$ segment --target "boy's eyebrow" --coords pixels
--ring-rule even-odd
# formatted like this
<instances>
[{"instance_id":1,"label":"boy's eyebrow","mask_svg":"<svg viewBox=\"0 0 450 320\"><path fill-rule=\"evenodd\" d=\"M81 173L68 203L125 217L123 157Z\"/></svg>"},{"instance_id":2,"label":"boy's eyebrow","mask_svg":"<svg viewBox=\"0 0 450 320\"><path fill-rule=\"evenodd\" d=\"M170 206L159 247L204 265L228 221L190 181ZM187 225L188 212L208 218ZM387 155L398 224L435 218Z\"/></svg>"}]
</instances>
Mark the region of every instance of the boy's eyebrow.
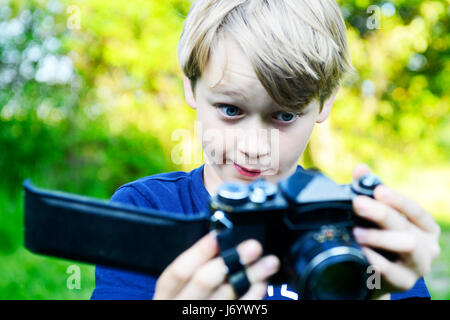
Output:
<instances>
[{"instance_id":1,"label":"boy's eyebrow","mask_svg":"<svg viewBox=\"0 0 450 320\"><path fill-rule=\"evenodd\" d=\"M213 88L210 89L215 93L219 93L220 94L232 96L240 98L246 101L248 100L245 95L241 91L233 89L223 88L219 87L215 89Z\"/></svg>"}]
</instances>

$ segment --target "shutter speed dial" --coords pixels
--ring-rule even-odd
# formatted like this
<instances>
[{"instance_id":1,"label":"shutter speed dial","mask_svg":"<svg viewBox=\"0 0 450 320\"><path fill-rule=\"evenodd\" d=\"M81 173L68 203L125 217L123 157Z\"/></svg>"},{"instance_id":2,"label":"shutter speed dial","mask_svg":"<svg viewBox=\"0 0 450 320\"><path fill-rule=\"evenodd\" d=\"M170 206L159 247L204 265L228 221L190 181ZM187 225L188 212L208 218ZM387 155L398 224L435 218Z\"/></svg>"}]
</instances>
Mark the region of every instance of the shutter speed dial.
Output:
<instances>
[{"instance_id":1,"label":"shutter speed dial","mask_svg":"<svg viewBox=\"0 0 450 320\"><path fill-rule=\"evenodd\" d=\"M361 195L373 196L374 189L379 185L383 183L381 181L376 175L372 174L367 174L358 179L354 180L351 186L352 189L356 194Z\"/></svg>"},{"instance_id":2,"label":"shutter speed dial","mask_svg":"<svg viewBox=\"0 0 450 320\"><path fill-rule=\"evenodd\" d=\"M219 188L218 192L218 196L221 200L227 204L234 205L242 205L250 201L251 202L257 204L261 204L268 200L272 199L277 192L277 188L275 184L265 181L262 177L248 185L241 183L233 182L225 183Z\"/></svg>"}]
</instances>

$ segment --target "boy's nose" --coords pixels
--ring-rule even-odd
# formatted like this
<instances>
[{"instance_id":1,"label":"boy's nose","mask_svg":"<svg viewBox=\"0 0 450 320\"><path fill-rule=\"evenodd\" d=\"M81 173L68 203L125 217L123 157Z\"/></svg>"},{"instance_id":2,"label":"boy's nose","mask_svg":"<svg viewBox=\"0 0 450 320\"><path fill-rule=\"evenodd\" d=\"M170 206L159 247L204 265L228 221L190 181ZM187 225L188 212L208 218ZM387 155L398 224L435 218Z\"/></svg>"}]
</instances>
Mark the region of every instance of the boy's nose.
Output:
<instances>
[{"instance_id":1,"label":"boy's nose","mask_svg":"<svg viewBox=\"0 0 450 320\"><path fill-rule=\"evenodd\" d=\"M238 144L237 148L239 152L247 157L247 158L255 160L268 156L270 153L270 141L269 130L263 129L258 130L250 130L246 132L246 134L240 137L237 137Z\"/></svg>"}]
</instances>

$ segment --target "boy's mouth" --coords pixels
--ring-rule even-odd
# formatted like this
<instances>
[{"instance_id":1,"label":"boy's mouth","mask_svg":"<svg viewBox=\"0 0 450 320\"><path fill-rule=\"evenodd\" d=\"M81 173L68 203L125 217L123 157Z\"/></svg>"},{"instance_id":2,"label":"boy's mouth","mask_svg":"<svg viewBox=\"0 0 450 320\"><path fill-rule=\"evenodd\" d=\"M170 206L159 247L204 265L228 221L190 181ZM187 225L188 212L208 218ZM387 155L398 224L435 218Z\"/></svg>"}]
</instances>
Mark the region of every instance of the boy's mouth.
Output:
<instances>
[{"instance_id":1,"label":"boy's mouth","mask_svg":"<svg viewBox=\"0 0 450 320\"><path fill-rule=\"evenodd\" d=\"M255 169L248 169L244 167L240 166L235 163L233 163L234 166L239 173L247 177L256 177L260 175L261 175L261 170Z\"/></svg>"}]
</instances>

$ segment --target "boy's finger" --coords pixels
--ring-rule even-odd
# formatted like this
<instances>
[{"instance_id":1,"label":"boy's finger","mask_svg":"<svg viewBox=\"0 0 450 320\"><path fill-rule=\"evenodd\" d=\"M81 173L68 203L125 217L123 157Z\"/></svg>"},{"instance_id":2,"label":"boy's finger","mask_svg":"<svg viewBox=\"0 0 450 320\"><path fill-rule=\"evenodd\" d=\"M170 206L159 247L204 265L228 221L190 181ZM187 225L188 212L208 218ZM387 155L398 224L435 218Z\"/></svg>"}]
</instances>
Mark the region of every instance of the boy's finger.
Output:
<instances>
[{"instance_id":1,"label":"boy's finger","mask_svg":"<svg viewBox=\"0 0 450 320\"><path fill-rule=\"evenodd\" d=\"M262 300L266 294L267 292L267 286L268 286L267 282L263 281L261 282L256 283L249 289L250 290L239 299L242 300Z\"/></svg>"},{"instance_id":2,"label":"boy's finger","mask_svg":"<svg viewBox=\"0 0 450 320\"><path fill-rule=\"evenodd\" d=\"M440 228L431 215L421 206L415 201L385 186L380 186L375 189L375 198L380 201L392 207L401 212L411 221L420 228L425 231L437 234L439 237Z\"/></svg>"},{"instance_id":3,"label":"boy's finger","mask_svg":"<svg viewBox=\"0 0 450 320\"><path fill-rule=\"evenodd\" d=\"M371 169L365 164L359 164L354 168L353 173L353 178L354 180L358 179L363 176L367 174L371 173Z\"/></svg>"},{"instance_id":4,"label":"boy's finger","mask_svg":"<svg viewBox=\"0 0 450 320\"><path fill-rule=\"evenodd\" d=\"M247 299L255 296L261 294L261 288L254 288L254 286L260 287L260 283L268 281L266 280L278 271L280 265L280 261L277 257L273 255L269 255L259 260L246 268L246 273L251 284L249 289L241 298ZM216 300L217 299L234 299L238 298L231 284L227 282L223 284L211 295L210 299Z\"/></svg>"},{"instance_id":5,"label":"boy's finger","mask_svg":"<svg viewBox=\"0 0 450 320\"><path fill-rule=\"evenodd\" d=\"M194 245L177 257L165 270L158 279L157 288L156 292L161 292L165 296L159 296L156 298L165 299L169 299L175 296L185 285L190 279L197 269L206 262L210 260L218 254L219 250L218 242L214 233L208 233L194 244Z\"/></svg>"},{"instance_id":6,"label":"boy's finger","mask_svg":"<svg viewBox=\"0 0 450 320\"><path fill-rule=\"evenodd\" d=\"M375 223L383 229L400 230L406 230L413 226L402 214L398 212L393 208L381 202L366 196L357 196L353 201L353 208L355 213L359 216Z\"/></svg>"},{"instance_id":7,"label":"boy's finger","mask_svg":"<svg viewBox=\"0 0 450 320\"><path fill-rule=\"evenodd\" d=\"M408 290L412 288L416 282L418 278L416 274L409 268L398 263L391 262L380 254L371 249L367 247L362 247L362 250L368 259L370 263L374 268L376 272L380 272L382 276L389 288L381 288L381 290L387 291L391 291L392 287L396 291L404 291Z\"/></svg>"},{"instance_id":8,"label":"boy's finger","mask_svg":"<svg viewBox=\"0 0 450 320\"><path fill-rule=\"evenodd\" d=\"M227 268L222 257L217 257L198 268L192 278L181 291L177 297L177 299L207 299L226 279ZM258 259L261 255L263 251L261 244L255 240L247 240L238 245L236 249L239 255L241 263L245 266L250 264Z\"/></svg>"},{"instance_id":9,"label":"boy's finger","mask_svg":"<svg viewBox=\"0 0 450 320\"><path fill-rule=\"evenodd\" d=\"M403 253L412 253L416 247L417 243L416 239L411 233L406 231L390 230L367 229L356 227L353 231L356 240L359 244L376 248L383 249L394 252Z\"/></svg>"}]
</instances>

